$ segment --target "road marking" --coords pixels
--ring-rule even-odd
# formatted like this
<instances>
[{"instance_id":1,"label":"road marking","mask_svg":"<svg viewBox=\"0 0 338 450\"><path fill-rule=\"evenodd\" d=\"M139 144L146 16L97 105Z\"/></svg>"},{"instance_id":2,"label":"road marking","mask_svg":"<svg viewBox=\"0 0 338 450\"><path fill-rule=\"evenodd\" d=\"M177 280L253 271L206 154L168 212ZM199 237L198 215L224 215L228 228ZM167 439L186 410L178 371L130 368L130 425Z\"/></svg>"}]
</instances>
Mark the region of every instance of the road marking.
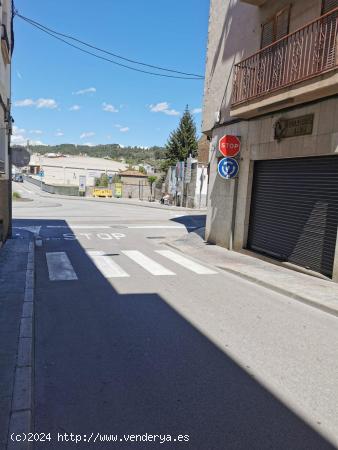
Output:
<instances>
[{"instance_id":1,"label":"road marking","mask_svg":"<svg viewBox=\"0 0 338 450\"><path fill-rule=\"evenodd\" d=\"M67 229L111 229L111 227L110 226L94 225L72 225L64 226L50 225L46 227L48 228Z\"/></svg>"},{"instance_id":2,"label":"road marking","mask_svg":"<svg viewBox=\"0 0 338 450\"><path fill-rule=\"evenodd\" d=\"M147 271L156 276L169 275L175 275L175 273L167 269L163 266L140 252L135 250L127 250L121 252L124 254L142 267Z\"/></svg>"},{"instance_id":3,"label":"road marking","mask_svg":"<svg viewBox=\"0 0 338 450\"><path fill-rule=\"evenodd\" d=\"M184 267L189 270L201 275L217 274L218 272L214 271L195 262L181 255L169 250L156 250L157 253Z\"/></svg>"},{"instance_id":4,"label":"road marking","mask_svg":"<svg viewBox=\"0 0 338 450\"><path fill-rule=\"evenodd\" d=\"M127 226L128 229L172 229L183 229L187 228L183 225L138 225L136 226Z\"/></svg>"},{"instance_id":5,"label":"road marking","mask_svg":"<svg viewBox=\"0 0 338 450\"><path fill-rule=\"evenodd\" d=\"M50 252L46 254L47 263L49 274L49 279L52 281L62 281L77 280L78 278L68 257L65 252Z\"/></svg>"},{"instance_id":6,"label":"road marking","mask_svg":"<svg viewBox=\"0 0 338 450\"><path fill-rule=\"evenodd\" d=\"M14 229L21 230L29 231L30 232L37 236L39 234L41 227L42 226L23 226L19 227L15 226Z\"/></svg>"},{"instance_id":7,"label":"road marking","mask_svg":"<svg viewBox=\"0 0 338 450\"><path fill-rule=\"evenodd\" d=\"M119 265L103 252L99 251L89 251L87 253L92 261L105 278L129 277L129 274L124 271Z\"/></svg>"},{"instance_id":8,"label":"road marking","mask_svg":"<svg viewBox=\"0 0 338 450\"><path fill-rule=\"evenodd\" d=\"M33 192L29 190L25 187L22 187L23 190L31 194L33 193Z\"/></svg>"}]
</instances>

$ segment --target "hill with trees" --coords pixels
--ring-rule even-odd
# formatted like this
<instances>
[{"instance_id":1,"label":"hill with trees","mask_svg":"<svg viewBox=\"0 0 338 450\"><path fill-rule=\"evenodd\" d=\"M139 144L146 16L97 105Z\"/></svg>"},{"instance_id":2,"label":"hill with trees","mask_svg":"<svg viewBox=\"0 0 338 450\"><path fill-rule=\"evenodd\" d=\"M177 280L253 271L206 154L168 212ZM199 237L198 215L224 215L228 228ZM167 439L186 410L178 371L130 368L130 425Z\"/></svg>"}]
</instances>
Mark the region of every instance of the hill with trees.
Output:
<instances>
[{"instance_id":1,"label":"hill with trees","mask_svg":"<svg viewBox=\"0 0 338 450\"><path fill-rule=\"evenodd\" d=\"M90 157L108 158L114 160L123 160L128 164L138 164L147 162L148 163L157 166L165 157L165 152L163 148L157 146L149 147L151 148L133 147L129 146L123 147L118 144L112 144L91 146L70 144L63 144L59 145L51 145L47 146L43 145L36 145L30 148L30 153L38 153L42 155L49 153L58 153L75 156L76 155L86 155Z\"/></svg>"}]
</instances>

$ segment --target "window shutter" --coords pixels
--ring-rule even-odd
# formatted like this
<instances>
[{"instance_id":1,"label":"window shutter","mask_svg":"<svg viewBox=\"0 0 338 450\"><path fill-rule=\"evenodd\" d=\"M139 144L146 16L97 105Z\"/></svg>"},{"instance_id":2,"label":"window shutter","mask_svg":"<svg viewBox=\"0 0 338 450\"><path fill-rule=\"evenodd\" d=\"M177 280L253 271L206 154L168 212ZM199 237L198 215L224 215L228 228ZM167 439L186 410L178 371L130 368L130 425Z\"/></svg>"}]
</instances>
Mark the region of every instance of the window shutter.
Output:
<instances>
[{"instance_id":1,"label":"window shutter","mask_svg":"<svg viewBox=\"0 0 338 450\"><path fill-rule=\"evenodd\" d=\"M277 14L276 19L276 40L280 39L285 36L289 33L289 21L290 7L287 7Z\"/></svg>"},{"instance_id":2,"label":"window shutter","mask_svg":"<svg viewBox=\"0 0 338 450\"><path fill-rule=\"evenodd\" d=\"M324 14L328 12L337 7L338 7L338 0L323 0L322 7L322 14Z\"/></svg>"},{"instance_id":3,"label":"window shutter","mask_svg":"<svg viewBox=\"0 0 338 450\"><path fill-rule=\"evenodd\" d=\"M275 39L274 26L274 19L273 19L268 22L262 25L262 31L261 48L263 48L273 43Z\"/></svg>"}]
</instances>

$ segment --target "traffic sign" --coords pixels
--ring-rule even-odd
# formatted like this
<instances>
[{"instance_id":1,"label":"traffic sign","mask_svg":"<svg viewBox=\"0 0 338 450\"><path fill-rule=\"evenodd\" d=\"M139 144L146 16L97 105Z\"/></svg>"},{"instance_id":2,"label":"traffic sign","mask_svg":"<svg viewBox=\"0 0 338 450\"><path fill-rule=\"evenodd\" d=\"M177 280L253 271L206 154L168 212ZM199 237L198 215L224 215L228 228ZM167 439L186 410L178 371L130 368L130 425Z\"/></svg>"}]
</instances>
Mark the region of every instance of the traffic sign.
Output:
<instances>
[{"instance_id":1,"label":"traffic sign","mask_svg":"<svg viewBox=\"0 0 338 450\"><path fill-rule=\"evenodd\" d=\"M233 158L229 158L227 157L221 159L218 164L218 172L221 177L225 179L229 179L234 178L238 175L239 169L239 165L237 161Z\"/></svg>"},{"instance_id":2,"label":"traffic sign","mask_svg":"<svg viewBox=\"0 0 338 450\"><path fill-rule=\"evenodd\" d=\"M240 149L240 141L238 137L233 135L225 135L220 139L219 144L219 150L222 154L223 156L228 157L233 157L237 155L239 153Z\"/></svg>"},{"instance_id":3,"label":"traffic sign","mask_svg":"<svg viewBox=\"0 0 338 450\"><path fill-rule=\"evenodd\" d=\"M79 178L79 192L86 192L86 176L84 175L80 175Z\"/></svg>"},{"instance_id":4,"label":"traffic sign","mask_svg":"<svg viewBox=\"0 0 338 450\"><path fill-rule=\"evenodd\" d=\"M39 173L39 175L42 179L44 176L44 171L42 168Z\"/></svg>"}]
</instances>

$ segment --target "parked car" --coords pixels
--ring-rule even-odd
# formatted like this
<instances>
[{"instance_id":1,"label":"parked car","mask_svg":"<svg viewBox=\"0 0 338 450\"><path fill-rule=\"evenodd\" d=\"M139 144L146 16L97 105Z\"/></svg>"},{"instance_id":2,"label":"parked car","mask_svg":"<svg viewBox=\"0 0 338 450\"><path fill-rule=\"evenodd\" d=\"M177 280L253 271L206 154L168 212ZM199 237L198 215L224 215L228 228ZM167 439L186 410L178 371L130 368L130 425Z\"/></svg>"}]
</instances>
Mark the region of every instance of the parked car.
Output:
<instances>
[{"instance_id":1,"label":"parked car","mask_svg":"<svg viewBox=\"0 0 338 450\"><path fill-rule=\"evenodd\" d=\"M22 184L23 180L23 176L20 174L15 174L14 177L13 181L17 182L21 182Z\"/></svg>"}]
</instances>

